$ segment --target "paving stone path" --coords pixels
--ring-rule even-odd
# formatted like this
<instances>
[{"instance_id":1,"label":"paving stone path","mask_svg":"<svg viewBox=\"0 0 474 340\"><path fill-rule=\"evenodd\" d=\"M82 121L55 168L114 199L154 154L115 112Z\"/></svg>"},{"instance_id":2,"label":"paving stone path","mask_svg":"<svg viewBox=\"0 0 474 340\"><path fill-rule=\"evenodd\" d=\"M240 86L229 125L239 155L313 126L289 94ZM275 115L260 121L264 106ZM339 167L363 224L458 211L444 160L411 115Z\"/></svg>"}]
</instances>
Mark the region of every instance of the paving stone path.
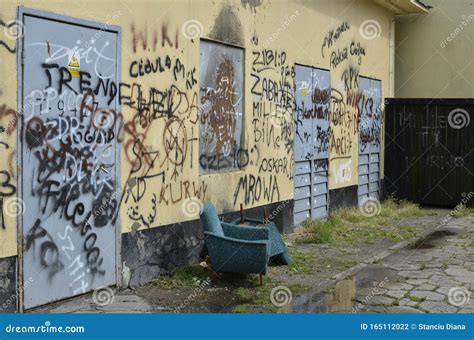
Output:
<instances>
[{"instance_id":1,"label":"paving stone path","mask_svg":"<svg viewBox=\"0 0 474 340\"><path fill-rule=\"evenodd\" d=\"M397 313L474 313L474 216L461 219L454 219L444 226L440 227L435 235L410 249L404 249L388 257L378 264L387 269L389 274L384 282L373 282L376 286L357 291L355 299L358 312Z\"/></svg>"}]
</instances>

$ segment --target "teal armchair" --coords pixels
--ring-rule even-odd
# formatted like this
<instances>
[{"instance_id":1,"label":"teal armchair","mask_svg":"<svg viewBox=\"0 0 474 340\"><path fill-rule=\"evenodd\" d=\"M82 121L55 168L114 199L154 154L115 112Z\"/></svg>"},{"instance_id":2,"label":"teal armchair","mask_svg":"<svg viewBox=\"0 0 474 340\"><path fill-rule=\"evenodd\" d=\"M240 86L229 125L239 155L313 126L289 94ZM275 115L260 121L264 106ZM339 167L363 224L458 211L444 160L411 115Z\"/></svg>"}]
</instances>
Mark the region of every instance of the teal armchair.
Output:
<instances>
[{"instance_id":1,"label":"teal armchair","mask_svg":"<svg viewBox=\"0 0 474 340\"><path fill-rule=\"evenodd\" d=\"M254 229L264 229L264 228L268 230L268 239L270 243L269 256L269 264L276 265L287 265L291 263L291 258L288 253L288 249L282 239L277 227L274 222L272 222L249 218L244 218L242 222ZM231 222L232 224L241 223L241 219L237 219Z\"/></svg>"},{"instance_id":2,"label":"teal armchair","mask_svg":"<svg viewBox=\"0 0 474 340\"><path fill-rule=\"evenodd\" d=\"M270 255L269 229L264 227L260 228L242 226L223 222L221 222L218 217L217 212L212 203L208 202L204 206L200 217L206 244L211 262L211 266L215 272L225 272L244 273L265 274Z\"/></svg>"}]
</instances>

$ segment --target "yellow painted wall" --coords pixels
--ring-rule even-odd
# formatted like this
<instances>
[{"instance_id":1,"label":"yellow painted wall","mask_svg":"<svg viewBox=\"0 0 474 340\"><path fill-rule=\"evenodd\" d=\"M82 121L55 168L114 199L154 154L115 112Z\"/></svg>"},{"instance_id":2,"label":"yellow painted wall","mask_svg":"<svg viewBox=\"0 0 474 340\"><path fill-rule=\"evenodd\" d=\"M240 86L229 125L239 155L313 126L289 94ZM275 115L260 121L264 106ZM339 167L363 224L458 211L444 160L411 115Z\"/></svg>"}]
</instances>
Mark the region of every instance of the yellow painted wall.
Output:
<instances>
[{"instance_id":1,"label":"yellow painted wall","mask_svg":"<svg viewBox=\"0 0 474 340\"><path fill-rule=\"evenodd\" d=\"M436 0L425 0L424 3L433 7L428 14L404 16L396 19L396 74L395 95L399 98L474 98L474 64L473 60L474 50L474 2L470 0L452 0L448 1Z\"/></svg>"},{"instance_id":2,"label":"yellow painted wall","mask_svg":"<svg viewBox=\"0 0 474 340\"><path fill-rule=\"evenodd\" d=\"M271 177L278 182L277 190L271 187L272 197L264 197L263 191L259 200L250 199L245 208L293 198L292 163L292 150L284 145L293 138L293 119L290 114L285 115L286 128L273 131L281 142L268 145L261 139L255 144L256 135L272 124L258 117L253 124L253 103L262 99L250 93L254 83L252 72L255 52L271 49L275 53L286 53L286 62L275 69L263 71L261 75L277 82L282 80L280 66L291 68L297 63L331 70L332 87L340 91L347 101L347 91L343 74L351 68L361 75L382 80L383 94L389 92L389 35L391 14L370 1L254 1L250 0L234 1L95 1L87 0L73 3L69 1L1 1L1 19L6 22L14 19L18 5L45 10L60 14L122 26L122 82L129 84L139 83L146 92L149 87L165 89L175 84L184 89L186 79L174 80L171 71L137 78L130 77L129 69L132 62L142 59L170 56L173 60L178 57L188 72L195 68L195 77L199 82L199 39L187 39L183 32L190 20L198 20L198 32L202 24L202 37L210 39L230 39L245 49L245 87L244 148L256 150L250 153L249 165L238 171L200 176L198 164L199 145L197 141L189 141L183 163L176 167L165 155L163 141L167 126L179 135L178 126L165 119L154 120L145 128L137 124L136 110L122 104L122 112L128 128L122 143L121 183L125 193L120 212L123 233L136 228L147 228L146 223L135 224L129 215L140 216L152 227L194 219L198 216L193 209L192 188L196 188L200 201L213 200L220 212L238 210L238 205L246 200L244 190L236 191L243 176L257 175L268 185ZM334 173L345 165L338 159L330 161L330 189L357 185L358 145L357 121L353 120L344 127L333 127L334 137L347 136L345 153L351 157L349 180L336 183ZM16 109L16 56L0 46L0 104ZM7 217L7 230L0 230L0 257L15 255L17 251L15 218ZM136 190L136 177L144 174L150 170L157 173L164 170L164 183L161 178L147 179L147 188L138 202L133 202L132 196L126 197L130 185ZM198 111L195 105L183 106L182 116L187 138L198 136ZM350 55L335 67L331 67L330 56L333 51L351 46L359 44L365 51L365 56ZM288 173L259 172L263 157L287 159ZM155 162L137 162L131 144L140 139L142 150L161 150ZM15 161L2 150L1 167L12 173L12 182L15 186ZM347 28L330 46L322 46L329 32L341 26L345 21ZM368 31L362 34L360 25L368 20L376 20L375 32ZM199 90L197 83L184 94L191 104ZM8 152L15 152L15 138L10 135ZM170 39L163 41L163 29ZM333 148L331 159L339 156ZM15 46L15 40L8 40L9 45ZM186 195L186 185L189 189L192 194Z\"/></svg>"}]
</instances>

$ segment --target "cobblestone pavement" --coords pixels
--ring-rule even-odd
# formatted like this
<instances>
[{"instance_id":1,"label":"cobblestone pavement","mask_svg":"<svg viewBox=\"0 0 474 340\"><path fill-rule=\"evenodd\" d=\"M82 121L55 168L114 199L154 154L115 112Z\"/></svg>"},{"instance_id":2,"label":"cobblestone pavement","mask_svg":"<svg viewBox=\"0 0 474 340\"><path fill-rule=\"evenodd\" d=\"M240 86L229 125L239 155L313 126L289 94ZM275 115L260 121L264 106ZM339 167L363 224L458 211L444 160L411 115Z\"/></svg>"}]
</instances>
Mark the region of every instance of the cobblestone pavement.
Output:
<instances>
[{"instance_id":1,"label":"cobblestone pavement","mask_svg":"<svg viewBox=\"0 0 474 340\"><path fill-rule=\"evenodd\" d=\"M355 303L354 307L356 312L399 313L474 313L474 216L461 219L455 219L437 230L432 236L421 242L388 257L371 270L382 272L378 276L379 281L371 281L371 286L355 290ZM364 279L360 274L356 276L355 285L364 285Z\"/></svg>"}]
</instances>

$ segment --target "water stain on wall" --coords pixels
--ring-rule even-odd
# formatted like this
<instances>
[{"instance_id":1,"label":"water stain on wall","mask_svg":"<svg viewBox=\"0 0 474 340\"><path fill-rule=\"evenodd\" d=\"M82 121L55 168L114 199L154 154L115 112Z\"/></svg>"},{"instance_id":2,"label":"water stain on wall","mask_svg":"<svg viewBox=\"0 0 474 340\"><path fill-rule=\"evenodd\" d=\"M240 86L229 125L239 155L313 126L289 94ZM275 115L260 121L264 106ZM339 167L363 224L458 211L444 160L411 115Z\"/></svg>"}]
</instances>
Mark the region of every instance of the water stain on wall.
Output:
<instances>
[{"instance_id":1,"label":"water stain on wall","mask_svg":"<svg viewBox=\"0 0 474 340\"><path fill-rule=\"evenodd\" d=\"M244 46L244 37L242 25L240 20L233 10L231 6L225 4L221 9L214 22L214 25L210 33L209 37L213 39L221 41L240 46Z\"/></svg>"}]
</instances>

